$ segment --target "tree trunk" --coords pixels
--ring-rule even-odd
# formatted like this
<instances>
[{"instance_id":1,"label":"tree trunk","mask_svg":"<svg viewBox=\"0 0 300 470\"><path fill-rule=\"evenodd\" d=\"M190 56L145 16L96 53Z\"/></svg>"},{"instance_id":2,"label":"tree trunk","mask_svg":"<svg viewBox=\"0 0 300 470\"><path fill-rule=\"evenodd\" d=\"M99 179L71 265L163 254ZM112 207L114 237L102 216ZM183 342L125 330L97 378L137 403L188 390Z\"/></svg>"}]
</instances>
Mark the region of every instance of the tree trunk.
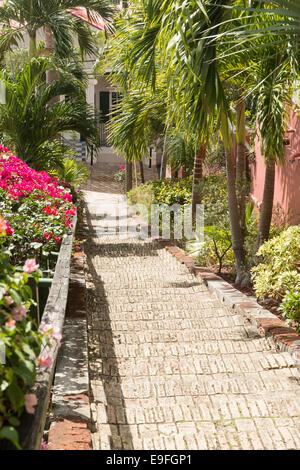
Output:
<instances>
[{"instance_id":1,"label":"tree trunk","mask_svg":"<svg viewBox=\"0 0 300 470\"><path fill-rule=\"evenodd\" d=\"M35 57L36 57L37 53L36 40L36 32L33 32L29 34L29 58L31 59Z\"/></svg>"},{"instance_id":2,"label":"tree trunk","mask_svg":"<svg viewBox=\"0 0 300 470\"><path fill-rule=\"evenodd\" d=\"M245 116L245 100L239 100L236 106L237 127L236 132L237 149L236 168L236 185L238 206L239 212L240 224L243 236L244 238L246 234L246 216L245 218L246 210L247 182L246 167L246 139Z\"/></svg>"},{"instance_id":3,"label":"tree trunk","mask_svg":"<svg viewBox=\"0 0 300 470\"><path fill-rule=\"evenodd\" d=\"M262 209L259 222L259 227L254 252L254 258L258 250L261 245L264 241L268 239L271 223L272 217L274 196L275 180L275 159L271 158L266 165L264 188L263 198Z\"/></svg>"},{"instance_id":4,"label":"tree trunk","mask_svg":"<svg viewBox=\"0 0 300 470\"><path fill-rule=\"evenodd\" d=\"M141 183L143 184L145 183L144 172L143 161L141 160L139 160L140 174Z\"/></svg>"},{"instance_id":5,"label":"tree trunk","mask_svg":"<svg viewBox=\"0 0 300 470\"><path fill-rule=\"evenodd\" d=\"M227 148L226 152L227 185L229 210L232 244L235 257L236 269L237 273L236 280L236 284L241 284L246 275L245 262L244 237L240 222L240 215L237 195L236 192L236 180L234 158L234 153L232 148Z\"/></svg>"},{"instance_id":6,"label":"tree trunk","mask_svg":"<svg viewBox=\"0 0 300 470\"><path fill-rule=\"evenodd\" d=\"M161 161L160 175L160 179L162 179L166 177L167 156L166 150L167 134L168 130L168 126L167 126L165 135L164 140L162 156Z\"/></svg>"},{"instance_id":7,"label":"tree trunk","mask_svg":"<svg viewBox=\"0 0 300 470\"><path fill-rule=\"evenodd\" d=\"M54 47L55 45L53 35L51 31L48 27L44 27L45 39L45 52L47 56L50 56L54 54ZM49 68L46 72L46 83L49 84L56 80L58 78L58 74L53 70ZM55 97L51 102L52 103L58 102L59 101L59 97Z\"/></svg>"},{"instance_id":8,"label":"tree trunk","mask_svg":"<svg viewBox=\"0 0 300 470\"><path fill-rule=\"evenodd\" d=\"M132 178L133 180L133 173L132 162L126 160L125 163L125 189L126 193L132 189L133 185Z\"/></svg>"},{"instance_id":9,"label":"tree trunk","mask_svg":"<svg viewBox=\"0 0 300 470\"><path fill-rule=\"evenodd\" d=\"M197 153L194 159L193 178L192 193L192 210L193 218L195 218L197 204L201 204L202 196L198 187L203 177L203 164L206 154L206 145L202 143L199 148Z\"/></svg>"}]
</instances>

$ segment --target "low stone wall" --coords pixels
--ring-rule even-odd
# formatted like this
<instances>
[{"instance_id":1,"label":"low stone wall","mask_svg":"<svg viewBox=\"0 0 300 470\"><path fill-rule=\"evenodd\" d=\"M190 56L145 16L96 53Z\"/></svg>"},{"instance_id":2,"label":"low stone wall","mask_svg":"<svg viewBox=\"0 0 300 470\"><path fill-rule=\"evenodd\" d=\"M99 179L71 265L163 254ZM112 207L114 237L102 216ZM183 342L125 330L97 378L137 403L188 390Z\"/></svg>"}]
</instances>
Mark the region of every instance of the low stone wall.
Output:
<instances>
[{"instance_id":1,"label":"low stone wall","mask_svg":"<svg viewBox=\"0 0 300 470\"><path fill-rule=\"evenodd\" d=\"M53 379L58 351L57 343L56 342L51 346L50 353L52 360L52 366L48 369L43 369L39 368L37 372L36 382L30 393L35 393L38 402L33 415L24 413L21 420L21 425L19 429L20 443L23 450L39 450L40 448L47 416ZM77 215L72 220L73 226L72 231L63 239L60 250L50 291L45 309L42 318L42 322L49 324L57 328L61 334L63 330L68 294L73 236L74 236L77 220Z\"/></svg>"}]
</instances>

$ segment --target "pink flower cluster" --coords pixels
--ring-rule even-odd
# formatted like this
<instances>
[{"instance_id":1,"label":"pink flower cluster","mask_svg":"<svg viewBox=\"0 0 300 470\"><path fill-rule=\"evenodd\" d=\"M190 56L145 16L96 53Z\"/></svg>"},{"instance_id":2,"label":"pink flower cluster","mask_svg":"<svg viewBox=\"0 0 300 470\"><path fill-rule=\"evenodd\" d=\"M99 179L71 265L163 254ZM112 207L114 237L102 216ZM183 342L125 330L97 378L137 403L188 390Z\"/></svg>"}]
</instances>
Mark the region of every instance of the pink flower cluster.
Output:
<instances>
[{"instance_id":1,"label":"pink flower cluster","mask_svg":"<svg viewBox=\"0 0 300 470\"><path fill-rule=\"evenodd\" d=\"M14 233L14 229L10 227L8 223L6 221L1 215L0 217L0 236L9 236L13 234Z\"/></svg>"},{"instance_id":2,"label":"pink flower cluster","mask_svg":"<svg viewBox=\"0 0 300 470\"><path fill-rule=\"evenodd\" d=\"M58 345L59 348L61 346L61 342L62 336L59 332L58 328L51 325L48 325L43 322L41 324L41 330L43 335L45 335L49 336L50 344L54 344L56 342Z\"/></svg>"},{"instance_id":3,"label":"pink flower cluster","mask_svg":"<svg viewBox=\"0 0 300 470\"><path fill-rule=\"evenodd\" d=\"M40 197L44 196L45 199L48 196L60 200L73 200L69 193L65 199L66 194L64 188L59 186L58 181L54 179L44 171L38 172L28 166L26 163L14 156L6 153L5 155L0 155L0 188L1 188L8 192L10 198L17 200L32 194L33 190L38 190L40 193Z\"/></svg>"},{"instance_id":4,"label":"pink flower cluster","mask_svg":"<svg viewBox=\"0 0 300 470\"><path fill-rule=\"evenodd\" d=\"M35 259L27 259L25 262L23 269L24 272L28 274L29 274L35 271L40 267L38 263L37 265Z\"/></svg>"},{"instance_id":5,"label":"pink flower cluster","mask_svg":"<svg viewBox=\"0 0 300 470\"><path fill-rule=\"evenodd\" d=\"M50 217L60 217L67 229L71 226L71 219L76 213L76 208L72 205L72 195L66 189L57 179L52 177L44 171L38 172L28 166L25 162L14 156L5 148L0 145L0 190L7 192L8 198L18 201L28 197L38 200L50 201L48 205L41 210ZM6 224L6 235L13 235L13 229ZM0 236L3 229L3 222L0 217ZM47 235L51 238L51 234L44 235L47 240Z\"/></svg>"}]
</instances>

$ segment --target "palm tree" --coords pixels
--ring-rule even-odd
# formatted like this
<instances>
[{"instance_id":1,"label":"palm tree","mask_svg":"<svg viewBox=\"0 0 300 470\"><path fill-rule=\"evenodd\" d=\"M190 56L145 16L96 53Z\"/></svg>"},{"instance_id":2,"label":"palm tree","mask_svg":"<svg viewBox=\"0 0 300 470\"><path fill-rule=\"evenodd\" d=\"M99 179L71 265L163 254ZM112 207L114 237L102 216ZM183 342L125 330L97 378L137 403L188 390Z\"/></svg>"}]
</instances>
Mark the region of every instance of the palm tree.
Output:
<instances>
[{"instance_id":1,"label":"palm tree","mask_svg":"<svg viewBox=\"0 0 300 470\"><path fill-rule=\"evenodd\" d=\"M74 38L77 39L80 50L84 53L91 54L95 52L95 44L88 25L80 19L74 16L70 13L70 9L81 7L86 8L88 16L92 19L96 19L99 14L105 21L109 21L112 17L114 10L110 0L7 0L4 6L0 6L0 24L2 29L0 39L0 53L19 45L27 35L29 38L29 52L31 58L36 56L37 48L37 33L45 27L48 34L48 46L53 35L55 53L61 57L65 57L69 56L74 44Z\"/></svg>"},{"instance_id":2,"label":"palm tree","mask_svg":"<svg viewBox=\"0 0 300 470\"><path fill-rule=\"evenodd\" d=\"M88 106L85 100L84 85L73 77L72 73L68 76L64 74L51 84L46 84L44 78L49 66L49 60L45 58L31 60L29 64L13 78L5 72L0 73L1 80L5 83L6 91L6 104L0 106L0 133L11 142L18 156L38 169L44 169L45 165L49 167L49 158L54 166L63 156L66 150L61 147L59 136L62 132L73 131L78 132L86 138L88 144L98 145L98 134L93 110ZM53 98L62 95L67 95L69 99L53 103Z\"/></svg>"},{"instance_id":3,"label":"palm tree","mask_svg":"<svg viewBox=\"0 0 300 470\"><path fill-rule=\"evenodd\" d=\"M253 66L253 76L260 85L257 90L257 121L259 128L262 154L265 158L266 167L262 209L260 217L258 234L254 250L254 256L255 256L261 244L268 239L272 216L274 194L275 172L275 164L284 163L284 135L286 130L288 110L293 92L295 81L297 77L298 63L297 51L287 39L283 48L272 45L273 37L269 36L268 42L270 42L268 48L260 51L262 59Z\"/></svg>"}]
</instances>

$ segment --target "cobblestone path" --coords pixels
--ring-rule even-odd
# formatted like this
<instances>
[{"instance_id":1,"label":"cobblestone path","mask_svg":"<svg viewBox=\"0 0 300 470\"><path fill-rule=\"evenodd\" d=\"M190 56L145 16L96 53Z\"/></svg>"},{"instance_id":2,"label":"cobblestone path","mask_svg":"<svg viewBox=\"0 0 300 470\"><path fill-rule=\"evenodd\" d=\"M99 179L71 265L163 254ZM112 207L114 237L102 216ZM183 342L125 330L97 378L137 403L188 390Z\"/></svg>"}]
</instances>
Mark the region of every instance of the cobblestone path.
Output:
<instances>
[{"instance_id":1,"label":"cobblestone path","mask_svg":"<svg viewBox=\"0 0 300 470\"><path fill-rule=\"evenodd\" d=\"M300 389L299 374L289 353L277 352L271 340L259 337L254 329L244 318L222 304L182 265L155 242L150 240L124 239L110 235L109 231L101 236L98 229L104 226L103 215L105 204L121 202L121 195L87 192L89 236L87 245L88 327L92 411L94 424L93 443L95 449L169 449L300 449Z\"/></svg>"}]
</instances>

